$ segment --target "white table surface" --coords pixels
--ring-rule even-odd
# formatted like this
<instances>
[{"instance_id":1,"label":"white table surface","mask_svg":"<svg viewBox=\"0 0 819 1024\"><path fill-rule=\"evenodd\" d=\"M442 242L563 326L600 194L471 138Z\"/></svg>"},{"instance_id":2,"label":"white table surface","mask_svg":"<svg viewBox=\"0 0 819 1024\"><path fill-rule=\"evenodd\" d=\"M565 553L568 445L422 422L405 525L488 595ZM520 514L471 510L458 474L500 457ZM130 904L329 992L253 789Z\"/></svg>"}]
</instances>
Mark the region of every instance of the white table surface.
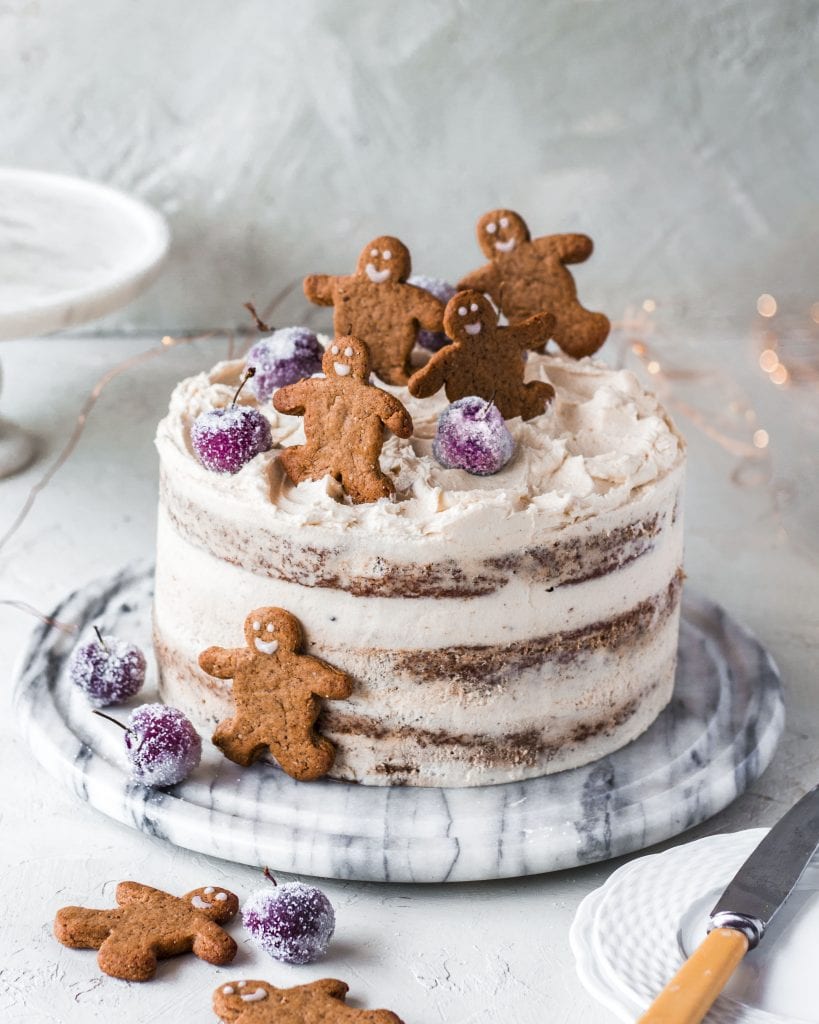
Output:
<instances>
[{"instance_id":1,"label":"white table surface","mask_svg":"<svg viewBox=\"0 0 819 1024\"><path fill-rule=\"evenodd\" d=\"M21 611L0 604L3 700L0 724L0 861L6 910L0 930L0 1017L11 1024L213 1020L209 1007L212 988L232 976L257 976L285 986L329 975L347 980L361 1005L391 1007L410 1024L485 1022L607 1022L615 1019L586 995L576 977L566 935L579 901L621 862L615 862L524 880L425 888L320 882L339 912L337 937L328 958L314 967L287 967L256 953L234 926L241 950L232 968L214 969L186 956L164 967L157 982L135 987L99 975L94 953L65 950L50 937L53 914L64 903L110 906L116 880L132 878L180 892L200 884L221 884L245 895L256 883L254 871L180 850L110 821L65 792L41 770L17 735L8 711L12 666L34 621ZM683 419L677 420L690 440L686 566L691 582L749 624L772 650L785 678L789 718L785 737L771 767L749 792L721 814L682 838L771 824L819 777L819 702L816 672L819 649L819 538L815 483L803 475L815 467L817 443L815 392L775 389L758 369L749 342L736 333L714 335L712 352L723 352L741 375L771 441L774 486L740 488L730 480L736 461ZM24 525L0 553L0 599L22 600L47 610L72 586L152 551L157 480L152 434L175 381L223 356L227 342L218 338L169 351L110 384L92 412L76 452L38 499ZM41 438L42 457L21 475L0 482L0 535L11 522L25 496L60 449L93 382L110 366L159 342L157 337L105 337L13 342L3 346L7 383L4 410Z\"/></svg>"}]
</instances>

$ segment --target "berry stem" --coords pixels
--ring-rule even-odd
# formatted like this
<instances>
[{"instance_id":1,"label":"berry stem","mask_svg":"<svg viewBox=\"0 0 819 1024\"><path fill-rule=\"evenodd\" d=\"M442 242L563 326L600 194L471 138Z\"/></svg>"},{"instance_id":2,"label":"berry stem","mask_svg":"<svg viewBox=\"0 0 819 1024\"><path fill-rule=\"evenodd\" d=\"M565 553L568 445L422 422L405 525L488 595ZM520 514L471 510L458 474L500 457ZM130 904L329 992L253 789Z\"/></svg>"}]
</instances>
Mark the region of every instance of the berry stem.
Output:
<instances>
[{"instance_id":1,"label":"berry stem","mask_svg":"<svg viewBox=\"0 0 819 1024\"><path fill-rule=\"evenodd\" d=\"M231 404L231 408L235 406L239 395L248 380L254 376L256 372L255 367L248 367L233 397Z\"/></svg>"},{"instance_id":2,"label":"berry stem","mask_svg":"<svg viewBox=\"0 0 819 1024\"><path fill-rule=\"evenodd\" d=\"M263 871L264 877L268 880L275 886L277 886L277 881L271 873L268 867L265 867Z\"/></svg>"},{"instance_id":3,"label":"berry stem","mask_svg":"<svg viewBox=\"0 0 819 1024\"><path fill-rule=\"evenodd\" d=\"M108 648L106 644L99 628L97 625L94 625L94 630L97 636L99 642L103 649L108 653Z\"/></svg>"},{"instance_id":4,"label":"berry stem","mask_svg":"<svg viewBox=\"0 0 819 1024\"><path fill-rule=\"evenodd\" d=\"M485 402L485 406L483 410L479 413L477 418L481 419L481 420L485 419L489 411L494 404L495 392L493 392L488 402Z\"/></svg>"},{"instance_id":5,"label":"berry stem","mask_svg":"<svg viewBox=\"0 0 819 1024\"><path fill-rule=\"evenodd\" d=\"M97 715L102 718L115 724L125 731L129 731L127 726L111 716L97 709L92 709L93 714Z\"/></svg>"},{"instance_id":6,"label":"berry stem","mask_svg":"<svg viewBox=\"0 0 819 1024\"><path fill-rule=\"evenodd\" d=\"M271 332L272 328L263 321L262 321L257 312L252 302L247 302L243 305L250 313L254 321L256 327L260 332L267 333Z\"/></svg>"}]
</instances>

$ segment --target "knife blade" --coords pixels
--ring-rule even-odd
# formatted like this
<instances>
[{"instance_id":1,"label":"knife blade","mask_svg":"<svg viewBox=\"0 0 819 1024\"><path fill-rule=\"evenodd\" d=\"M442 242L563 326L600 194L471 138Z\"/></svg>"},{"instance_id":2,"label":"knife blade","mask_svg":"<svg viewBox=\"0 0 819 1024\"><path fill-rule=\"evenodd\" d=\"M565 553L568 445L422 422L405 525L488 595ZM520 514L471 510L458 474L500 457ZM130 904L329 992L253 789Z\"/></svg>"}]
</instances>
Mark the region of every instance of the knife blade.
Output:
<instances>
[{"instance_id":1,"label":"knife blade","mask_svg":"<svg viewBox=\"0 0 819 1024\"><path fill-rule=\"evenodd\" d=\"M727 887L711 912L708 935L639 1019L639 1024L700 1024L747 951L757 945L780 907L785 903L819 847L819 784L787 812L749 856Z\"/></svg>"},{"instance_id":2,"label":"knife blade","mask_svg":"<svg viewBox=\"0 0 819 1024\"><path fill-rule=\"evenodd\" d=\"M751 948L757 945L774 916L789 896L819 846L819 784L786 813L750 855L726 888L711 912L709 929L732 926L746 933Z\"/></svg>"}]
</instances>

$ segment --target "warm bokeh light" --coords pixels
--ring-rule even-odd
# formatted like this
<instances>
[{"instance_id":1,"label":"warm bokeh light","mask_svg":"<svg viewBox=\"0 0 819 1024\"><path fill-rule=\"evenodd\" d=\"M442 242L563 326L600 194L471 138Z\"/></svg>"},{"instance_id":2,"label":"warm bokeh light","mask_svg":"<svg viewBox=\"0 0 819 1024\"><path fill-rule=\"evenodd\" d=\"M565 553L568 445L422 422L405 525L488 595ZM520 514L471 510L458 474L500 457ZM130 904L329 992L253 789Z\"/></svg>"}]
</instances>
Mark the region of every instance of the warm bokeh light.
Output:
<instances>
[{"instance_id":1,"label":"warm bokeh light","mask_svg":"<svg viewBox=\"0 0 819 1024\"><path fill-rule=\"evenodd\" d=\"M774 297L770 294L764 293L757 298L757 310L760 315L767 318L773 317L777 311L777 303Z\"/></svg>"},{"instance_id":2,"label":"warm bokeh light","mask_svg":"<svg viewBox=\"0 0 819 1024\"><path fill-rule=\"evenodd\" d=\"M776 352L771 349L765 349L760 355L759 360L759 364L762 370L768 373L773 372L779 365L779 360Z\"/></svg>"},{"instance_id":3,"label":"warm bokeh light","mask_svg":"<svg viewBox=\"0 0 819 1024\"><path fill-rule=\"evenodd\" d=\"M640 342L634 342L632 345L632 351L635 355L640 356L644 355L646 351L646 348L644 344Z\"/></svg>"},{"instance_id":4,"label":"warm bokeh light","mask_svg":"<svg viewBox=\"0 0 819 1024\"><path fill-rule=\"evenodd\" d=\"M776 385L783 385L787 382L789 375L788 371L784 365L780 364L770 373L770 378Z\"/></svg>"},{"instance_id":5,"label":"warm bokeh light","mask_svg":"<svg viewBox=\"0 0 819 1024\"><path fill-rule=\"evenodd\" d=\"M642 307L645 312L651 313L656 310L656 304L655 300L648 298L643 301Z\"/></svg>"},{"instance_id":6,"label":"warm bokeh light","mask_svg":"<svg viewBox=\"0 0 819 1024\"><path fill-rule=\"evenodd\" d=\"M756 448L763 449L767 447L769 443L769 435L767 431L763 429L757 429L753 435L753 443Z\"/></svg>"},{"instance_id":7,"label":"warm bokeh light","mask_svg":"<svg viewBox=\"0 0 819 1024\"><path fill-rule=\"evenodd\" d=\"M646 364L646 369L649 374L655 375L660 372L660 364L655 360L651 360Z\"/></svg>"}]
</instances>

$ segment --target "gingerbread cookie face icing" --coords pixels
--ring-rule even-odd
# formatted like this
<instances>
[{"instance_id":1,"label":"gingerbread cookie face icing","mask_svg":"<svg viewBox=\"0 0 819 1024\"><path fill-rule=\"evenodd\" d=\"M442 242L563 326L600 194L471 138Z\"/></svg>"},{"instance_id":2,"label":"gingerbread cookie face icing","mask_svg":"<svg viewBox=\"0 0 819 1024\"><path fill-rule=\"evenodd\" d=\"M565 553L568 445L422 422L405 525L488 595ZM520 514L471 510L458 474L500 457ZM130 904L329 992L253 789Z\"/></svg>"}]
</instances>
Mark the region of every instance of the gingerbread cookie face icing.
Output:
<instances>
[{"instance_id":1,"label":"gingerbread cookie face icing","mask_svg":"<svg viewBox=\"0 0 819 1024\"><path fill-rule=\"evenodd\" d=\"M348 989L347 983L334 979L323 979L290 988L279 988L265 981L249 980L228 982L216 989L213 996L213 1011L224 1024L403 1024L399 1017L387 1010L361 1010L349 1006L344 1002Z\"/></svg>"},{"instance_id":2,"label":"gingerbread cookie face icing","mask_svg":"<svg viewBox=\"0 0 819 1024\"><path fill-rule=\"evenodd\" d=\"M309 479L316 480L328 476L339 483L354 504L368 503L393 496L394 484L381 470L379 458L384 441L385 427L401 438L411 437L413 426L409 414L397 398L369 383L369 354L367 346L356 337L338 337L326 350L322 364L326 377L306 379L277 391L273 398L274 407L281 413L304 416L305 444L286 447L279 457L283 469L294 485Z\"/></svg>"},{"instance_id":3,"label":"gingerbread cookie face icing","mask_svg":"<svg viewBox=\"0 0 819 1024\"><path fill-rule=\"evenodd\" d=\"M443 387L450 403L473 395L494 403L505 420L520 416L525 420L541 415L554 395L554 387L543 381L524 382L526 350L543 348L554 325L554 318L548 313L539 314L513 326L499 327L496 311L482 293L466 290L456 294L446 307L444 324L447 335L454 342L436 353L425 366L412 377L409 383L410 394L417 397L429 397Z\"/></svg>"},{"instance_id":4,"label":"gingerbread cookie face icing","mask_svg":"<svg viewBox=\"0 0 819 1024\"><path fill-rule=\"evenodd\" d=\"M193 890L181 898L139 883L127 881L119 883L116 892L117 909L99 910L80 907L65 907L58 911L54 925L54 936L65 946L78 949L98 949L98 965L107 974L127 981L147 981L155 975L158 959L189 952L212 964L223 965L232 961L237 950L236 942L220 927L236 915L239 907L239 900L233 893L215 886L206 886Z\"/></svg>"},{"instance_id":5,"label":"gingerbread cookie face icing","mask_svg":"<svg viewBox=\"0 0 819 1024\"><path fill-rule=\"evenodd\" d=\"M369 346L373 372L382 380L395 385L405 384L410 373L409 358L420 329L440 332L443 304L426 290L406 283L411 271L410 251L400 240L391 236L380 236L365 246L359 255L355 273L347 276L312 275L304 279L304 294L313 303L334 307L334 325L336 336L355 335Z\"/></svg>"},{"instance_id":6,"label":"gingerbread cookie face icing","mask_svg":"<svg viewBox=\"0 0 819 1024\"><path fill-rule=\"evenodd\" d=\"M236 714L218 725L212 741L231 761L246 767L269 751L286 773L301 781L316 779L327 773L335 759L335 747L315 731L314 726L321 707L319 699L346 699L353 689L350 678L316 658L302 653L303 635L299 621L283 608L261 607L247 615L244 626L245 647L236 649L210 647L199 656L199 665L208 675L233 681L232 696Z\"/></svg>"},{"instance_id":7,"label":"gingerbread cookie face icing","mask_svg":"<svg viewBox=\"0 0 819 1024\"><path fill-rule=\"evenodd\" d=\"M581 233L544 236L533 239L523 218L512 210L498 209L483 215L477 225L478 244L490 263L466 275L458 287L476 289L488 294L512 324L546 310L555 316L554 340L565 353L575 358L591 355L599 349L608 335L611 324L603 314L587 310L580 304L574 279L565 265L585 261L593 251L592 240Z\"/></svg>"}]
</instances>

